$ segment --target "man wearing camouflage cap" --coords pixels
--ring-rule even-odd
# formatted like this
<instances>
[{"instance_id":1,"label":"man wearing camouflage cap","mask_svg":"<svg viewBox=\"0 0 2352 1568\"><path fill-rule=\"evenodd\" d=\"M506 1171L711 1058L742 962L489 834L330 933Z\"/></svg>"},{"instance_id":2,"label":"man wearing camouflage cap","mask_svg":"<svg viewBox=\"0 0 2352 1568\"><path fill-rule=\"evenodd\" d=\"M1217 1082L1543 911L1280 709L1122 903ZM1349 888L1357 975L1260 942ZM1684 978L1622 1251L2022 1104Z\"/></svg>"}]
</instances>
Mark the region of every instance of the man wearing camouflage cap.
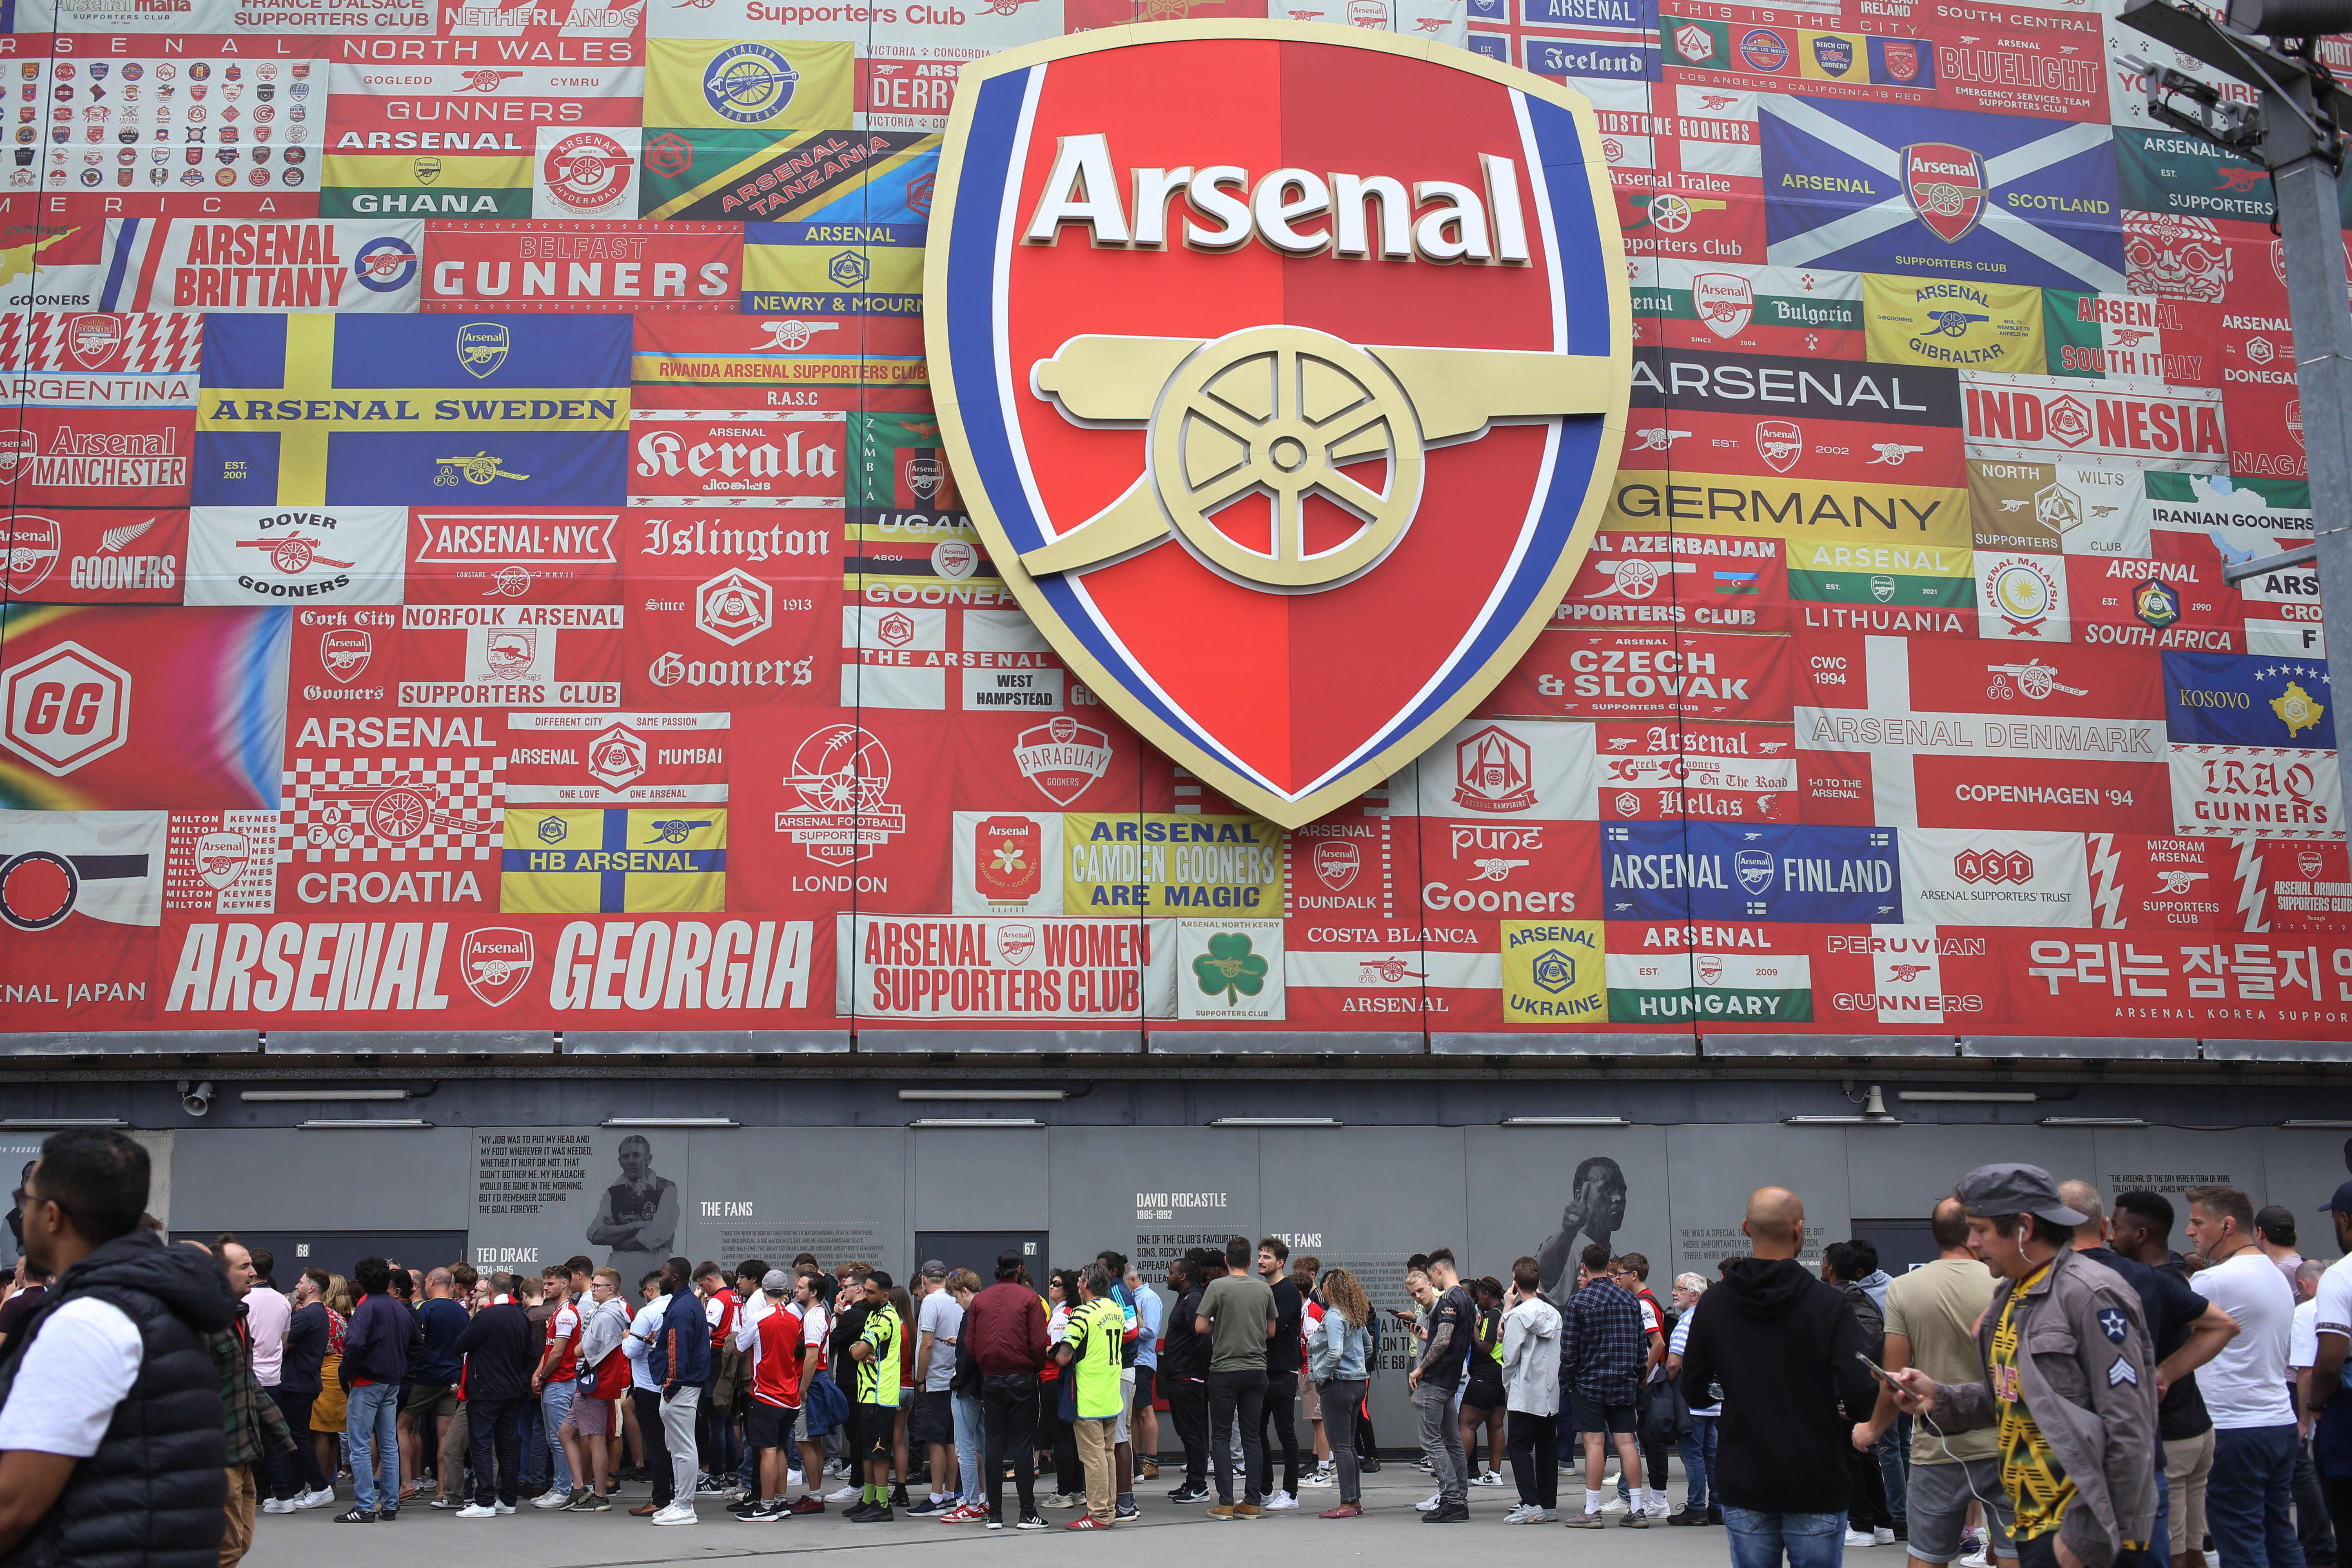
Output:
<instances>
[{"instance_id":1,"label":"man wearing camouflage cap","mask_svg":"<svg viewBox=\"0 0 2352 1568\"><path fill-rule=\"evenodd\" d=\"M1968 1215L1970 1248L2002 1279L1975 1331L1984 1379L1965 1384L1938 1384L1915 1367L1890 1375L1897 1404L1943 1433L1996 1426L2002 1483L2017 1511L2014 1536L2023 1568L2105 1568L2147 1552L2156 1514L2155 1476L2147 1458L2155 1444L2157 1395L2154 1356L2137 1292L2121 1276L2070 1249L2073 1230L2088 1217L2061 1202L2050 1173L2029 1164L1991 1164L1970 1171L1955 1191Z\"/></svg>"}]
</instances>

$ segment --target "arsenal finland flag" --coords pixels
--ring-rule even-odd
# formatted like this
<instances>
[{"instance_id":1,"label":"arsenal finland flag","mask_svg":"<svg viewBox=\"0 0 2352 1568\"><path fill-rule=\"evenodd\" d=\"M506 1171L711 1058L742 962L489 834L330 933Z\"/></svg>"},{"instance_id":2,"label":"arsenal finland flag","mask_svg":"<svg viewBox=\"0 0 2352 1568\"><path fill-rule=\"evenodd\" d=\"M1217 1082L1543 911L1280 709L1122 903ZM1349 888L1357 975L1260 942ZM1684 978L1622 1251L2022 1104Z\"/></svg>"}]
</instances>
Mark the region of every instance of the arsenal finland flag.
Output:
<instances>
[{"instance_id":1,"label":"arsenal finland flag","mask_svg":"<svg viewBox=\"0 0 2352 1568\"><path fill-rule=\"evenodd\" d=\"M1157 745L1234 800L1288 826L1310 820L1392 772L1468 713L1550 614L1590 540L1623 417L1630 331L1627 283L1593 116L1583 97L1485 59L1360 29L1218 21L1197 29L1106 30L1015 49L969 68L943 152L925 292L927 341L947 450L992 562L1076 676Z\"/></svg>"}]
</instances>

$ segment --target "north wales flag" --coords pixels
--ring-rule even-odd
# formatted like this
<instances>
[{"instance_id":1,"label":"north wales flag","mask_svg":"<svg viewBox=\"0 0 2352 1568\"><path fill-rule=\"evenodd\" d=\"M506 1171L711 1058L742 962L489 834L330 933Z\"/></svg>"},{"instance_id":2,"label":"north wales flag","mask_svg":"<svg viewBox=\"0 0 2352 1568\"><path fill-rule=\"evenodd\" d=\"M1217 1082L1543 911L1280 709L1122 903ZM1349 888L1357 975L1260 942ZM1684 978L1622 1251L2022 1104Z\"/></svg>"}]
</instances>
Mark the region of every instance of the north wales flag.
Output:
<instances>
[{"instance_id":1,"label":"north wales flag","mask_svg":"<svg viewBox=\"0 0 2352 1568\"><path fill-rule=\"evenodd\" d=\"M625 492L631 326L627 315L578 314L497 317L297 314L209 317L198 406L192 496L194 505L426 505L499 508L620 504Z\"/></svg>"}]
</instances>

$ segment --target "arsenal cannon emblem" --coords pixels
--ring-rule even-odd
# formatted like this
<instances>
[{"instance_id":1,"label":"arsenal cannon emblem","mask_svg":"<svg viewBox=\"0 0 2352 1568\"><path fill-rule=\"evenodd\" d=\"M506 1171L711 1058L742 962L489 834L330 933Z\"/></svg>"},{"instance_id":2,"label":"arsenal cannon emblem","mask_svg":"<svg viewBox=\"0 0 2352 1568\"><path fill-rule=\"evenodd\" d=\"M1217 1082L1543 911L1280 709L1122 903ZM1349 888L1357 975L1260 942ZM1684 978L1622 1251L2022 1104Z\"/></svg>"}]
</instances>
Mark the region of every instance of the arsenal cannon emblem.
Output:
<instances>
[{"instance_id":1,"label":"arsenal cannon emblem","mask_svg":"<svg viewBox=\"0 0 2352 1568\"><path fill-rule=\"evenodd\" d=\"M1004 578L1057 651L1123 718L1226 795L1286 826L1311 820L1385 778L1467 716L1543 626L1588 548L1623 434L1631 367L1627 275L1594 116L1580 95L1467 52L1337 26L1216 21L1117 28L1019 48L966 67L944 151L926 278L926 331L942 428L965 500Z\"/></svg>"}]
</instances>

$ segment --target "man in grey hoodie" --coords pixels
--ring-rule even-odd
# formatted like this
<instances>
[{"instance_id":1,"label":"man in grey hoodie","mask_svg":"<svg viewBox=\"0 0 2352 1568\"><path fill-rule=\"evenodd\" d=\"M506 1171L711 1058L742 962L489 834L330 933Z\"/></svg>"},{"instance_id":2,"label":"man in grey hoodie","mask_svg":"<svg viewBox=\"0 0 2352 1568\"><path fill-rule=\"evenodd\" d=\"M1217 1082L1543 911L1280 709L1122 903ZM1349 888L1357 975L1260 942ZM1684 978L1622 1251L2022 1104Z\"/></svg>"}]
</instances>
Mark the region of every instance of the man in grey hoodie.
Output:
<instances>
[{"instance_id":1,"label":"man in grey hoodie","mask_svg":"<svg viewBox=\"0 0 2352 1568\"><path fill-rule=\"evenodd\" d=\"M1505 1523L1544 1523L1557 1521L1559 1312L1540 1292L1540 1264L1531 1256L1516 1260L1501 1331L1501 1354L1506 1398L1507 1450L1520 1505L1505 1517Z\"/></svg>"}]
</instances>

